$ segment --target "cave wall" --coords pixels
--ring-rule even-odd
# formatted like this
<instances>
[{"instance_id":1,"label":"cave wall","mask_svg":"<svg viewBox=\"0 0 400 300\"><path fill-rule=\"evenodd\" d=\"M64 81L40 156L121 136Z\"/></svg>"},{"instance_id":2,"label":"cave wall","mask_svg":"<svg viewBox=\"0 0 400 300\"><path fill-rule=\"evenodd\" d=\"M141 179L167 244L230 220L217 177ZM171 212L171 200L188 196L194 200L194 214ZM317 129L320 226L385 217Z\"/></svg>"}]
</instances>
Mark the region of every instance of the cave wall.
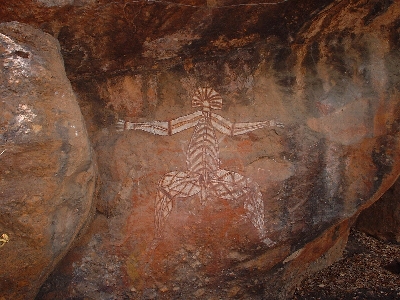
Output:
<instances>
[{"instance_id":1,"label":"cave wall","mask_svg":"<svg viewBox=\"0 0 400 300\"><path fill-rule=\"evenodd\" d=\"M59 39L67 73L76 94L98 162L99 179L96 207L98 213L88 232L69 253L42 288L38 298L46 299L74 297L148 299L192 299L205 298L284 299L289 297L302 277L332 263L341 256L354 215L378 199L395 181L399 173L399 4L394 1L285 1L275 4L241 4L218 1L176 3L157 1L106 2L98 1L38 1L31 5L14 3L4 7L17 15L2 14L1 19L14 18L41 28ZM185 174L199 188L201 180L188 173L188 150L194 129L182 130L173 135L160 136L141 130L117 130L118 121L151 124L188 116L201 108L192 107L192 100L199 88L213 88L222 99L222 109L213 111L232 123L265 122L264 126L240 135L232 136L218 132L212 146L218 146L218 174L230 175L219 179L231 195L227 196L216 187L206 186L207 198L199 192L188 192L181 183L175 191L171 184L183 182ZM165 188L179 195L161 209L159 196ZM157 235L157 216L166 213L161 235ZM263 230L253 221L261 218Z\"/></svg>"},{"instance_id":2,"label":"cave wall","mask_svg":"<svg viewBox=\"0 0 400 300\"><path fill-rule=\"evenodd\" d=\"M68 1L60 0L36 1L22 0L15 2L0 2L0 18L2 22L11 21L18 21L35 26L54 36L60 41L62 54L66 63L66 70L70 79L105 78L122 72L166 69L185 60L206 55L211 56L218 53L225 53L230 50L247 46L271 36L275 36L285 41L292 40L300 27L319 11L328 5L332 0L317 1L287 0L262 3L249 1L238 2L230 0L217 1L192 0L180 1L140 1L72 0Z\"/></svg>"},{"instance_id":3,"label":"cave wall","mask_svg":"<svg viewBox=\"0 0 400 300\"><path fill-rule=\"evenodd\" d=\"M355 224L356 228L380 240L390 243L400 243L400 203L399 184L400 180L398 179L393 186L389 188L381 198L366 209L361 212Z\"/></svg>"}]
</instances>

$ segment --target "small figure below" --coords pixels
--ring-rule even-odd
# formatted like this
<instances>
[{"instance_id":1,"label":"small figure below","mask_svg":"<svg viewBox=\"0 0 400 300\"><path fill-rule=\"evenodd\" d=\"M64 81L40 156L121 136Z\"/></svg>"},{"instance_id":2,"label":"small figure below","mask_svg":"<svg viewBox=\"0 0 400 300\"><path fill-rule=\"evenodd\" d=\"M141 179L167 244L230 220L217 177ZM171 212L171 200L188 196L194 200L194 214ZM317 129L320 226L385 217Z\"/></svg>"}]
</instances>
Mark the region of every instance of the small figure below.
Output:
<instances>
[{"instance_id":1,"label":"small figure below","mask_svg":"<svg viewBox=\"0 0 400 300\"><path fill-rule=\"evenodd\" d=\"M198 195L201 204L205 205L212 199L220 198L238 203L243 203L249 219L258 232L260 239L269 246L273 243L266 235L264 221L265 216L264 209L264 204L258 183L238 173L220 168L219 151L217 139L215 131L231 136L241 135L265 127L284 127L281 123L273 121L266 121L247 123L233 123L219 115L212 112L212 110L220 110L222 106L222 98L213 88L200 88L192 99L192 107L202 107L199 111L168 121L155 121L139 123L134 123L120 120L117 125L120 130L141 130L157 135L172 135L195 126L187 151L187 170L169 172L159 181L157 197L155 203L155 219L156 235L160 236L167 220L178 198L185 198Z\"/></svg>"}]
</instances>

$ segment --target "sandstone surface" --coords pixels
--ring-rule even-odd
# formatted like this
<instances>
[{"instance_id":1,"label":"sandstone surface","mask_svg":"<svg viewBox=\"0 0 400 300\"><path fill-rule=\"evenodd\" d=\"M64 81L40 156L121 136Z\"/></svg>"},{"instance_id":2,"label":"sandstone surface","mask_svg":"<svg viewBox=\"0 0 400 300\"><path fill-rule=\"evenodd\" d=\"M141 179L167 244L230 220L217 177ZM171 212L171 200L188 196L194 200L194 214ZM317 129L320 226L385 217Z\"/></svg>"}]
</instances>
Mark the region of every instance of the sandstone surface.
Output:
<instances>
[{"instance_id":1,"label":"sandstone surface","mask_svg":"<svg viewBox=\"0 0 400 300\"><path fill-rule=\"evenodd\" d=\"M298 0L262 2L221 0L209 1L162 1L22 0L14 3L0 2L0 20L20 20L38 27L59 39L67 73L78 98L98 160L100 171L98 213L87 233L68 254L42 288L36 299L288 299L302 277L332 263L341 256L351 226L357 213L375 201L393 184L399 173L399 89L399 32L400 2L388 0L348 0L336 1ZM191 102L197 90L204 87L212 88L221 96L213 98L215 140L210 125L194 128L202 107L192 107ZM215 172L195 176L197 154L202 148L212 150L201 160ZM139 130L151 125L153 132L175 134L162 136L141 130L116 131L118 119L140 124L126 124ZM238 135L230 136L247 123L254 124L254 130ZM285 125L258 128L255 122L270 124L272 119Z\"/></svg>"},{"instance_id":2,"label":"sandstone surface","mask_svg":"<svg viewBox=\"0 0 400 300\"><path fill-rule=\"evenodd\" d=\"M205 55L222 55L228 51L249 46L272 35L284 40L291 40L300 27L314 15L335 0L282 0L260 1L212 0L155 1L139 0L42 0L38 1L20 0L18 1L1 1L0 6L0 18L3 22L16 20L38 27L57 38L60 42L68 76L74 82L83 79L94 82L118 74L134 71L161 70L180 63L185 59L189 65L192 60Z\"/></svg>"},{"instance_id":3,"label":"sandstone surface","mask_svg":"<svg viewBox=\"0 0 400 300\"><path fill-rule=\"evenodd\" d=\"M399 180L397 180L393 186L377 201L369 207L361 212L355 225L358 229L366 233L383 241L400 244L400 199Z\"/></svg>"},{"instance_id":4,"label":"sandstone surface","mask_svg":"<svg viewBox=\"0 0 400 300\"><path fill-rule=\"evenodd\" d=\"M99 115L91 109L84 110L91 125L91 134L98 157L101 180L99 213L87 236L67 257L42 289L40 296L44 299L83 296L96 299L287 299L304 276L332 263L341 256L354 216L362 209L378 199L394 182L400 172L399 157L399 26L400 6L397 2L357 1L338 1L327 7L301 28L290 42L271 35L243 48L227 50L224 55L202 56L179 62L155 43L147 42L143 47L154 47L153 59L161 58L164 68L149 69L145 72L124 72L96 81L84 103L95 98L106 104ZM115 125L120 118L138 124L133 126L155 125L154 121L169 121L188 116L201 108L192 108L191 101L197 89L210 86L222 96L222 109L213 111L226 119L237 123L275 120L283 123L284 127L265 127L241 135L231 136L216 132L220 163L219 170L228 170L234 179L225 180L224 187L229 197L216 188L208 186L206 201L193 185L201 186L203 176L196 179L188 171L192 158L187 152L195 138L193 129L182 130L172 135L160 136L141 130L115 131ZM263 207L256 210L264 220L265 234L261 236L249 213L249 200L260 191ZM166 215L161 236L157 234L158 216ZM81 83L76 86L82 96L88 84ZM98 115L104 116L104 127L94 121ZM160 208L163 200L167 205L172 198L171 210ZM192 182L185 185L185 177Z\"/></svg>"},{"instance_id":5,"label":"sandstone surface","mask_svg":"<svg viewBox=\"0 0 400 300\"><path fill-rule=\"evenodd\" d=\"M14 22L0 24L0 154L0 234L7 234L10 240L0 250L0 299L33 299L46 278L70 247L73 241L89 218L92 207L95 179L95 168L92 151L82 116L74 94L65 73L59 45L53 37L29 26Z\"/></svg>"}]
</instances>

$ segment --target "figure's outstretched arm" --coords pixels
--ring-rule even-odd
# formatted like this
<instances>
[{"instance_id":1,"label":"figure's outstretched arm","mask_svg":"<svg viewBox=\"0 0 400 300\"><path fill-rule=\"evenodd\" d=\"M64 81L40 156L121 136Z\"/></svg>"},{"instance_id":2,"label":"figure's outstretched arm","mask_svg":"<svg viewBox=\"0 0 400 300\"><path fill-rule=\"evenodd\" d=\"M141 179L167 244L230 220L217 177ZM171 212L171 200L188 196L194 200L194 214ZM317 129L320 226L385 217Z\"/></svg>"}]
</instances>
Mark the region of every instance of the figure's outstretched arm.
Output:
<instances>
[{"instance_id":1,"label":"figure's outstretched arm","mask_svg":"<svg viewBox=\"0 0 400 300\"><path fill-rule=\"evenodd\" d=\"M117 121L117 130L121 131L124 130L140 130L148 132L157 135L172 135L174 134L195 126L202 115L202 111L198 111L191 114L185 116L179 117L170 121L161 121L139 122L138 123L121 120Z\"/></svg>"},{"instance_id":2,"label":"figure's outstretched arm","mask_svg":"<svg viewBox=\"0 0 400 300\"><path fill-rule=\"evenodd\" d=\"M212 123L215 129L224 134L232 136L244 134L253 131L257 129L268 127L284 127L283 124L274 120L257 122L235 123L233 123L228 120L217 114L211 113L211 119Z\"/></svg>"}]
</instances>

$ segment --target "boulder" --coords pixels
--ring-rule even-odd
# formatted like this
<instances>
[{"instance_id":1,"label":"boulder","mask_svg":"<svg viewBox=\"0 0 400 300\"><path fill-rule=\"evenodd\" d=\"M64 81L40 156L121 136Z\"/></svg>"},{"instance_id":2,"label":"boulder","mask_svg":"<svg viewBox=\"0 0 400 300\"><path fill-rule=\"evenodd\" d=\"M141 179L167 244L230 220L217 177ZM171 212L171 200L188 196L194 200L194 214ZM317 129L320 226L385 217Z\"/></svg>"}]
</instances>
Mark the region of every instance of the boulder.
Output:
<instances>
[{"instance_id":1,"label":"boulder","mask_svg":"<svg viewBox=\"0 0 400 300\"><path fill-rule=\"evenodd\" d=\"M96 170L91 149L82 115L69 81L66 76L58 42L52 37L35 28L15 22L0 24L0 154L0 234L6 234L10 240L0 248L0 299L33 299L44 281L55 266L66 253L76 237L91 217Z\"/></svg>"},{"instance_id":2,"label":"boulder","mask_svg":"<svg viewBox=\"0 0 400 300\"><path fill-rule=\"evenodd\" d=\"M171 60L162 53L165 68L127 69L106 78L76 83L76 87L98 111L86 110L85 117L91 121L93 145L99 159L100 180L98 214L88 233L66 257L42 288L38 299L88 298L99 299L288 299L303 277L324 267L339 259L346 243L350 227L359 211L372 204L393 184L400 172L399 29L400 3L393 1L345 1L334 2L318 14L288 41L273 36L220 55L202 56L180 61L176 56ZM156 56L158 44L148 42L143 46ZM197 158L213 172L198 173ZM202 116L208 114L208 107L214 113L211 124ZM108 116L100 123L97 116ZM205 101L203 92L211 98Z\"/></svg>"}]
</instances>

